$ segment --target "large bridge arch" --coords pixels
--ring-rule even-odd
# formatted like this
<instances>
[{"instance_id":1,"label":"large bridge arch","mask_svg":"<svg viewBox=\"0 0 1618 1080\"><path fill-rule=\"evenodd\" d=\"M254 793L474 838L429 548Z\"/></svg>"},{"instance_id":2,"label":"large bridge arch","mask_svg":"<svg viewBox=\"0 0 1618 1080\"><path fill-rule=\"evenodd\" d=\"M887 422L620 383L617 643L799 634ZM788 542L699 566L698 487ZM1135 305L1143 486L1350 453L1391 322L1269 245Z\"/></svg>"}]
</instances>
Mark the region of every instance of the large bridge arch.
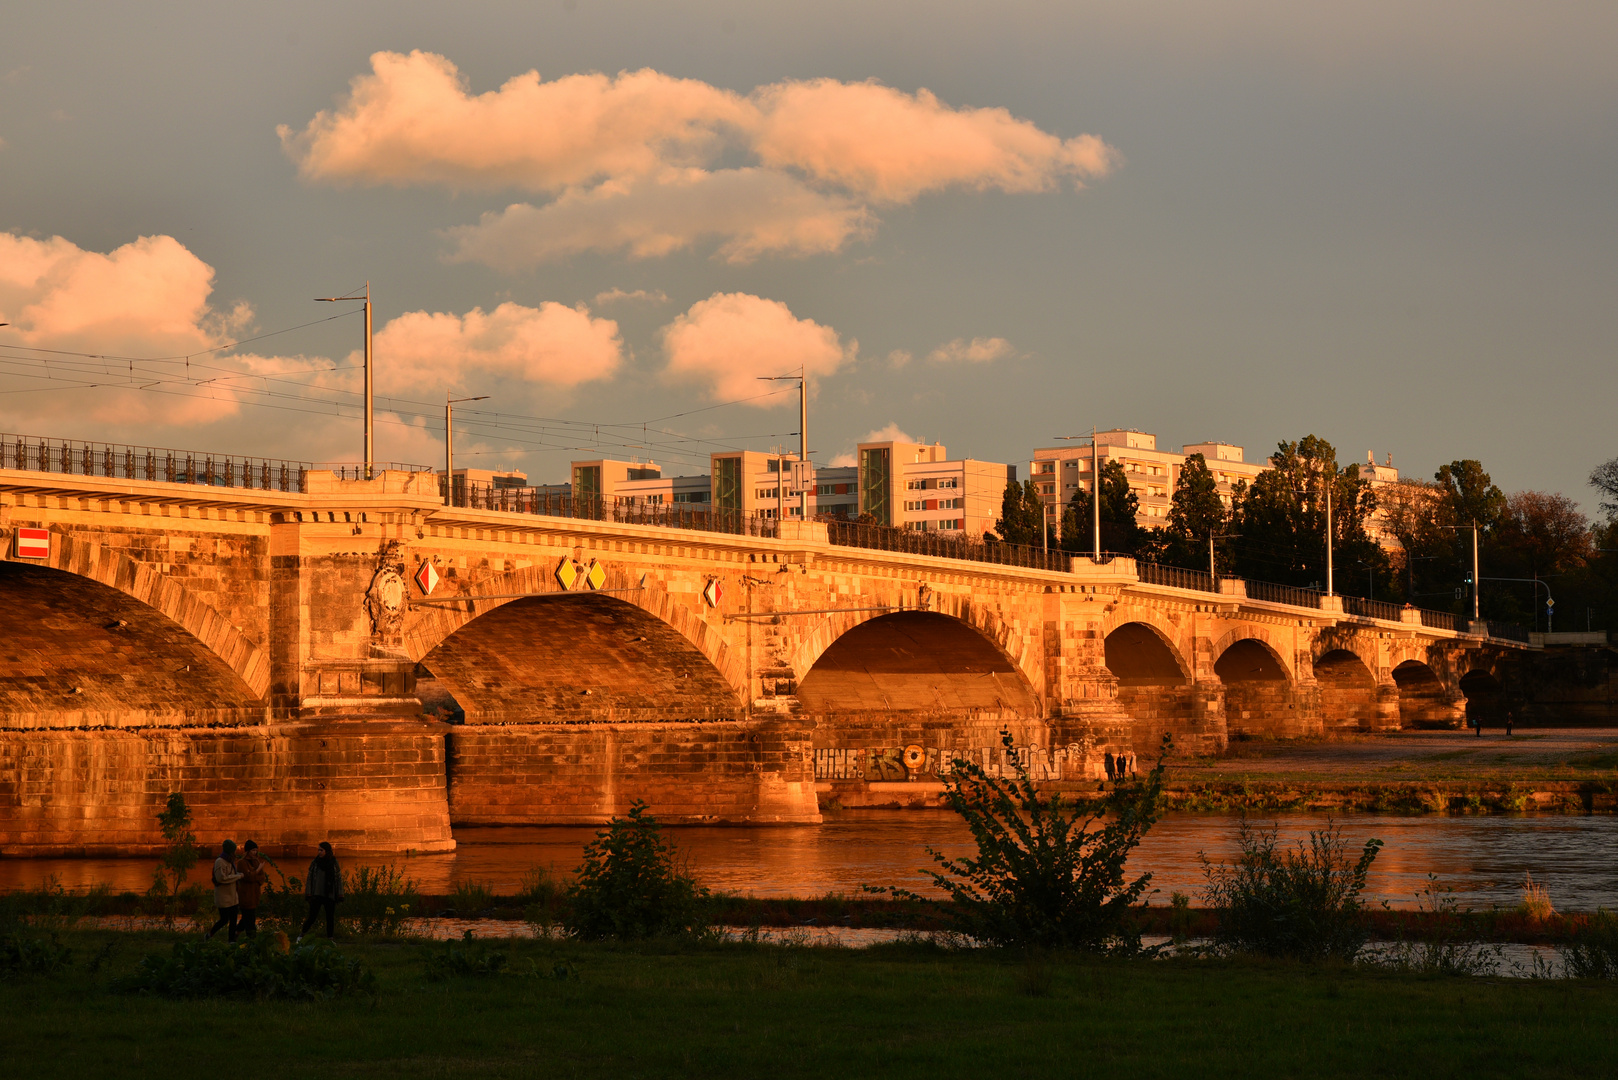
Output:
<instances>
[{"instance_id":1,"label":"large bridge arch","mask_svg":"<svg viewBox=\"0 0 1618 1080\"><path fill-rule=\"evenodd\" d=\"M1461 725L1462 709L1458 708L1453 695L1441 676L1425 659L1403 653L1395 656L1391 676L1398 689L1399 712L1401 728L1452 728Z\"/></svg>"},{"instance_id":2,"label":"large bridge arch","mask_svg":"<svg viewBox=\"0 0 1618 1080\"><path fill-rule=\"evenodd\" d=\"M1023 638L998 610L968 597L935 594L924 604L918 602L914 609L901 605L894 609L875 603L864 609L832 612L816 622L812 630L803 634L788 663L800 684L834 645L862 625L895 614L919 614L939 616L968 628L992 647L1019 676L1037 700L1041 699L1042 674Z\"/></svg>"},{"instance_id":3,"label":"large bridge arch","mask_svg":"<svg viewBox=\"0 0 1618 1080\"><path fill-rule=\"evenodd\" d=\"M406 623L405 651L448 689L473 723L559 723L734 719L743 714L747 673L717 631L650 577L621 581L610 575L605 591L559 591L544 568L527 566L485 581L464 603L415 604Z\"/></svg>"},{"instance_id":4,"label":"large bridge arch","mask_svg":"<svg viewBox=\"0 0 1618 1080\"><path fill-rule=\"evenodd\" d=\"M1313 662L1314 677L1319 686L1319 699L1322 722L1326 731L1370 731L1378 727L1378 688L1373 657L1369 665L1360 653L1348 648L1336 647L1316 650Z\"/></svg>"},{"instance_id":5,"label":"large bridge arch","mask_svg":"<svg viewBox=\"0 0 1618 1080\"><path fill-rule=\"evenodd\" d=\"M7 648L0 650L0 712L9 728L52 727L128 728L253 723L266 719L270 672L266 654L227 623L217 610L155 568L58 534L51 560L0 562L0 603L8 618Z\"/></svg>"},{"instance_id":6,"label":"large bridge arch","mask_svg":"<svg viewBox=\"0 0 1618 1080\"><path fill-rule=\"evenodd\" d=\"M1295 737L1309 733L1312 719L1307 709L1300 709L1296 681L1287 659L1260 627L1233 629L1215 643L1213 669L1223 686L1227 732L1232 737Z\"/></svg>"}]
</instances>

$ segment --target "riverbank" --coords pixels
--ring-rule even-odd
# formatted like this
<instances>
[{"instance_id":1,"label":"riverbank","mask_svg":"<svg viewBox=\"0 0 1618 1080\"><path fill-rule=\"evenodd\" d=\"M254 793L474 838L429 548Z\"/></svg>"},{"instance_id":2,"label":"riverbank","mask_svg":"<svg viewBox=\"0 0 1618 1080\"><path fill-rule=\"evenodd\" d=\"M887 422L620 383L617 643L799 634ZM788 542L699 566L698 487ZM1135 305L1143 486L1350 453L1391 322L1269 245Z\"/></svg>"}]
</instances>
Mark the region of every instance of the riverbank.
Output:
<instances>
[{"instance_id":1,"label":"riverbank","mask_svg":"<svg viewBox=\"0 0 1618 1080\"><path fill-rule=\"evenodd\" d=\"M425 962L440 945L366 941L341 946L376 973L375 995L313 1002L178 1001L116 995L108 987L148 953L168 953L174 935L85 932L64 937L80 960L60 973L0 984L0 1037L10 1069L32 1076L214 1075L223 1063L251 1060L251 1070L331 1076L805 1076L977 1077L999 1069L1034 1075L1210 1076L1510 1075L1527 1078L1610 1074L1618 1062L1618 985L1585 983L1415 977L1374 970L1249 961L1109 961L1080 956L1031 957L903 943L859 950L727 944L614 946L538 941L501 942L507 974L428 981Z\"/></svg>"}]
</instances>

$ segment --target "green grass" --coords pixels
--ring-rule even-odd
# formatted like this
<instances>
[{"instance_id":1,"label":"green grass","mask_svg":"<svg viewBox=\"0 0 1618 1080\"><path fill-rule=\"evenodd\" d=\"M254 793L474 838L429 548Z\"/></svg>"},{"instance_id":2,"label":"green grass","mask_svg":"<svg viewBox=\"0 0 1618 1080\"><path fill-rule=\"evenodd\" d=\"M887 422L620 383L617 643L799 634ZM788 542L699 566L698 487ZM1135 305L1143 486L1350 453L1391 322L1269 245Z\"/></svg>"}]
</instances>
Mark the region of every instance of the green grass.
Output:
<instances>
[{"instance_id":1,"label":"green grass","mask_svg":"<svg viewBox=\"0 0 1618 1080\"><path fill-rule=\"evenodd\" d=\"M26 1077L276 1075L291 1069L310 1076L574 1076L919 1077L1044 1076L1215 1077L1290 1076L1547 1077L1612 1075L1618 1066L1618 984L1419 978L1350 969L1235 961L1113 962L1067 957L1039 960L902 945L861 951L733 945L620 947L528 942L495 943L519 970L569 960L578 978L465 977L430 983L423 974L426 946L408 943L344 944L378 971L379 996L300 1005L227 1001L173 1002L111 995L106 985L146 952L169 949L173 935L69 933L80 960L67 974L0 985L0 1074ZM116 950L94 975L84 962L111 939Z\"/></svg>"}]
</instances>

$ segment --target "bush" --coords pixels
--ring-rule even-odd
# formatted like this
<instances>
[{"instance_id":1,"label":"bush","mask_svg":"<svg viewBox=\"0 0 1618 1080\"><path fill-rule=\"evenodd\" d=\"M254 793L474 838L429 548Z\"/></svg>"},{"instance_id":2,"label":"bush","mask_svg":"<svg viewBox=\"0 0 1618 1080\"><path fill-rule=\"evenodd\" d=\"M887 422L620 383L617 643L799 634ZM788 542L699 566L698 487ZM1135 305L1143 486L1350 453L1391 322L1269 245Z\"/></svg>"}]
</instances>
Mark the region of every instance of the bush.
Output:
<instances>
[{"instance_id":1,"label":"bush","mask_svg":"<svg viewBox=\"0 0 1618 1080\"><path fill-rule=\"evenodd\" d=\"M1548 891L1543 884L1534 882L1530 874L1525 874L1522 898L1517 908L1530 922L1544 922L1553 916L1555 912Z\"/></svg>"},{"instance_id":2,"label":"bush","mask_svg":"<svg viewBox=\"0 0 1618 1080\"><path fill-rule=\"evenodd\" d=\"M585 939L628 939L689 934L701 929L701 903L707 894L675 862L673 853L643 801L635 800L627 818L616 818L584 849L584 859L566 895L570 905L563 924L569 933Z\"/></svg>"},{"instance_id":3,"label":"bush","mask_svg":"<svg viewBox=\"0 0 1618 1080\"><path fill-rule=\"evenodd\" d=\"M976 858L949 859L934 849L927 850L940 869L923 872L951 898L943 906L954 931L986 945L1133 952L1140 950L1140 934L1130 915L1152 878L1149 873L1126 883L1125 861L1154 822L1161 808L1163 757L1143 781L1119 781L1097 808L1069 804L1058 794L1046 799L1036 790L1006 731L1001 737L1017 774L1012 780L991 776L973 762L958 759L945 779L947 804L967 822L979 849ZM904 889L876 890L930 905L939 903Z\"/></svg>"},{"instance_id":4,"label":"bush","mask_svg":"<svg viewBox=\"0 0 1618 1080\"><path fill-rule=\"evenodd\" d=\"M59 942L55 933L43 936L14 932L0 932L0 980L9 980L26 975L50 975L62 970L71 963L72 950Z\"/></svg>"},{"instance_id":5,"label":"bush","mask_svg":"<svg viewBox=\"0 0 1618 1080\"><path fill-rule=\"evenodd\" d=\"M456 883L450 897L454 909L463 917L477 913L493 906L495 902L495 896L492 890L486 883L475 880L467 880Z\"/></svg>"},{"instance_id":6,"label":"bush","mask_svg":"<svg viewBox=\"0 0 1618 1080\"><path fill-rule=\"evenodd\" d=\"M1618 915L1606 909L1599 909L1590 919L1574 931L1572 941L1560 949L1565 977L1618 979Z\"/></svg>"},{"instance_id":7,"label":"bush","mask_svg":"<svg viewBox=\"0 0 1618 1080\"><path fill-rule=\"evenodd\" d=\"M1310 832L1308 845L1300 841L1296 852L1276 849L1277 828L1254 830L1244 819L1239 826L1241 854L1234 866L1214 865L1201 855L1208 883L1204 896L1219 918L1214 947L1223 951L1317 959L1328 957L1354 960L1369 937L1361 899L1367 875L1383 841L1368 839L1357 861L1353 861L1339 827L1332 823L1324 830Z\"/></svg>"},{"instance_id":8,"label":"bush","mask_svg":"<svg viewBox=\"0 0 1618 1080\"><path fill-rule=\"evenodd\" d=\"M164 809L158 813L157 820L168 846L154 872L152 894L166 899L165 913L170 920L177 914L187 875L198 861L197 839L190 829L192 815L182 794L173 791L168 797Z\"/></svg>"},{"instance_id":9,"label":"bush","mask_svg":"<svg viewBox=\"0 0 1618 1080\"><path fill-rule=\"evenodd\" d=\"M237 943L194 941L177 943L169 955L154 954L143 958L134 973L113 983L114 992L148 994L171 998L231 997L308 1000L375 992L375 974L359 960L347 958L327 940L288 949L283 934L261 934Z\"/></svg>"}]
</instances>

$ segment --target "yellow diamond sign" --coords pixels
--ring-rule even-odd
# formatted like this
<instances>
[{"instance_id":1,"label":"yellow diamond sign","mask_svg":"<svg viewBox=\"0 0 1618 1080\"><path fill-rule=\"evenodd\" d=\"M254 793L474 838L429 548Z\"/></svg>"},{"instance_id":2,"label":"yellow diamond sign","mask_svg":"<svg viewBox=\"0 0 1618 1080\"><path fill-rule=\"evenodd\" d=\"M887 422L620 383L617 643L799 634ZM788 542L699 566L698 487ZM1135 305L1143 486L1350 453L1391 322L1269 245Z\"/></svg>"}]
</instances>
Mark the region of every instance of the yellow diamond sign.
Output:
<instances>
[{"instance_id":1,"label":"yellow diamond sign","mask_svg":"<svg viewBox=\"0 0 1618 1080\"><path fill-rule=\"evenodd\" d=\"M600 590L607 581L607 573L602 565L594 559L585 575L585 583L591 590Z\"/></svg>"},{"instance_id":2,"label":"yellow diamond sign","mask_svg":"<svg viewBox=\"0 0 1618 1080\"><path fill-rule=\"evenodd\" d=\"M579 576L579 567L571 558L563 558L557 566L554 576L564 591L570 590Z\"/></svg>"}]
</instances>

